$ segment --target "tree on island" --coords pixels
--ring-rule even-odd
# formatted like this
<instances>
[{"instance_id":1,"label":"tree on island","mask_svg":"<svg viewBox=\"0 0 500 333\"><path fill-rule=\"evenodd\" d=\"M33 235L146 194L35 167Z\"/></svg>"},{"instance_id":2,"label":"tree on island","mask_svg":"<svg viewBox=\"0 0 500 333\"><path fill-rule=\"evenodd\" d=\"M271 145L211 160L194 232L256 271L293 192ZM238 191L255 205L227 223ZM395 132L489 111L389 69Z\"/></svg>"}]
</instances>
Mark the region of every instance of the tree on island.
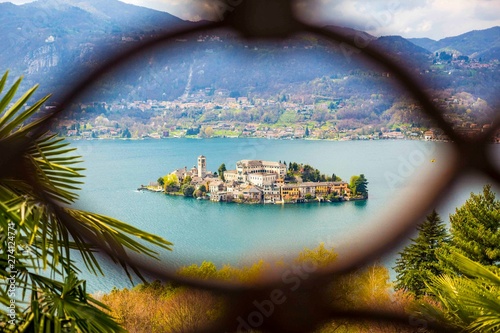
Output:
<instances>
[{"instance_id":1,"label":"tree on island","mask_svg":"<svg viewBox=\"0 0 500 333\"><path fill-rule=\"evenodd\" d=\"M205 185L202 185L193 193L193 197L197 197L196 198L205 196L207 192L207 189Z\"/></svg>"},{"instance_id":2,"label":"tree on island","mask_svg":"<svg viewBox=\"0 0 500 333\"><path fill-rule=\"evenodd\" d=\"M365 174L362 174L358 176L356 175L351 177L349 185L349 187L353 196L361 196L366 198L368 194L368 190L367 188L368 182L364 175Z\"/></svg>"},{"instance_id":3,"label":"tree on island","mask_svg":"<svg viewBox=\"0 0 500 333\"><path fill-rule=\"evenodd\" d=\"M363 197L367 197L368 193L368 187L367 189L368 182L363 173L357 179L355 182L356 193L363 196Z\"/></svg>"},{"instance_id":4,"label":"tree on island","mask_svg":"<svg viewBox=\"0 0 500 333\"><path fill-rule=\"evenodd\" d=\"M159 177L157 181L157 182L160 186L164 187L164 183L165 185L163 177Z\"/></svg>"},{"instance_id":5,"label":"tree on island","mask_svg":"<svg viewBox=\"0 0 500 333\"><path fill-rule=\"evenodd\" d=\"M221 180L224 181L225 181L224 172L227 171L225 164L226 163L222 163L218 169L218 173Z\"/></svg>"},{"instance_id":6,"label":"tree on island","mask_svg":"<svg viewBox=\"0 0 500 333\"><path fill-rule=\"evenodd\" d=\"M355 176L357 175L353 176L352 176L349 183L349 187L353 196L357 195L356 187L356 183L359 178L359 176Z\"/></svg>"},{"instance_id":7,"label":"tree on island","mask_svg":"<svg viewBox=\"0 0 500 333\"><path fill-rule=\"evenodd\" d=\"M164 183L164 188L165 192L177 192L179 189L179 180L176 174L170 174L163 177Z\"/></svg>"},{"instance_id":8,"label":"tree on island","mask_svg":"<svg viewBox=\"0 0 500 333\"><path fill-rule=\"evenodd\" d=\"M431 277L437 276L443 273L442 266L438 256L438 251L447 244L449 237L445 225L438 214L435 210L429 214L424 222L417 227L418 232L418 236L410 241L413 242L406 246L403 251L399 253L399 257L396 261L396 265L394 269L397 274L394 288L397 290L404 290L416 296L421 296L428 293L426 282L430 281Z\"/></svg>"},{"instance_id":9,"label":"tree on island","mask_svg":"<svg viewBox=\"0 0 500 333\"><path fill-rule=\"evenodd\" d=\"M303 168L301 175L303 181L306 182L317 182L321 180L321 175L319 170L315 169L311 166L306 164Z\"/></svg>"},{"instance_id":10,"label":"tree on island","mask_svg":"<svg viewBox=\"0 0 500 333\"><path fill-rule=\"evenodd\" d=\"M192 177L188 175L188 176L185 177L182 182L182 185L190 185L192 181Z\"/></svg>"},{"instance_id":11,"label":"tree on island","mask_svg":"<svg viewBox=\"0 0 500 333\"><path fill-rule=\"evenodd\" d=\"M193 195L195 191L195 187L192 185L184 185L182 189L183 195L186 197L193 197Z\"/></svg>"},{"instance_id":12,"label":"tree on island","mask_svg":"<svg viewBox=\"0 0 500 333\"><path fill-rule=\"evenodd\" d=\"M342 179L334 173L333 173L331 177L331 181L335 182L339 182L343 180Z\"/></svg>"}]
</instances>

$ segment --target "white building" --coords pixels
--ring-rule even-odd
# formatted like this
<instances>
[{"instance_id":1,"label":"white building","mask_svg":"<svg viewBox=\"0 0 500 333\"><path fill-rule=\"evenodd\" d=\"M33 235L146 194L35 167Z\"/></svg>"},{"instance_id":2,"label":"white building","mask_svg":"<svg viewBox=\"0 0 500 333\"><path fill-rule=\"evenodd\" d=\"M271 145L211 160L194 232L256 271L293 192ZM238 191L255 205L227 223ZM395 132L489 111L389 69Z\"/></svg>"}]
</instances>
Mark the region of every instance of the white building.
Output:
<instances>
[{"instance_id":1,"label":"white building","mask_svg":"<svg viewBox=\"0 0 500 333\"><path fill-rule=\"evenodd\" d=\"M267 184L271 184L275 182L279 176L275 173L257 173L255 174L248 174L247 177L247 181L251 184L261 187L262 187Z\"/></svg>"},{"instance_id":2,"label":"white building","mask_svg":"<svg viewBox=\"0 0 500 333\"><path fill-rule=\"evenodd\" d=\"M236 181L240 183L248 182L258 186L262 186L266 183L270 183L274 182L278 179L282 179L286 176L287 168L285 164L277 162L254 160L242 160L236 163L236 170L229 170L224 173L224 177L226 181Z\"/></svg>"},{"instance_id":3,"label":"white building","mask_svg":"<svg viewBox=\"0 0 500 333\"><path fill-rule=\"evenodd\" d=\"M229 171L225 171L224 174L224 178L226 182L238 182L239 180L239 176L236 170L231 170ZM242 182L246 181L246 178L242 181Z\"/></svg>"},{"instance_id":4,"label":"white building","mask_svg":"<svg viewBox=\"0 0 500 333\"><path fill-rule=\"evenodd\" d=\"M221 181L211 181L209 185L209 191L211 194L221 192L226 190L224 183Z\"/></svg>"},{"instance_id":5,"label":"white building","mask_svg":"<svg viewBox=\"0 0 500 333\"><path fill-rule=\"evenodd\" d=\"M237 167L236 171L240 174L266 173L272 173L277 174L281 178L285 178L287 170L287 166L283 163L267 161L255 160L242 160L237 163Z\"/></svg>"},{"instance_id":6,"label":"white building","mask_svg":"<svg viewBox=\"0 0 500 333\"><path fill-rule=\"evenodd\" d=\"M211 193L210 198L210 200L216 202L220 202L227 201L227 192L221 191L222 192Z\"/></svg>"}]
</instances>

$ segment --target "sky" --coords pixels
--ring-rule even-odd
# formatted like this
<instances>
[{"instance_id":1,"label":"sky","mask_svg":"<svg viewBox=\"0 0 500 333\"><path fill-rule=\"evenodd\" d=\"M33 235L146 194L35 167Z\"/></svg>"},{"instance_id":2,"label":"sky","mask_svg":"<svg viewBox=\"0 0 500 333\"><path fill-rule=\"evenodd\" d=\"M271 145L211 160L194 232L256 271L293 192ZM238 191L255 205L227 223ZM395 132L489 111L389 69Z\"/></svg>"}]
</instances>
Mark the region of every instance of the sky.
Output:
<instances>
[{"instance_id":1,"label":"sky","mask_svg":"<svg viewBox=\"0 0 500 333\"><path fill-rule=\"evenodd\" d=\"M426 37L438 40L445 37L455 36L473 30L480 30L500 25L500 0L494 0L331 0L296 0L296 8L301 17L311 22L326 24L345 26L365 31L375 36L390 35L399 35L407 38ZM125 2L168 12L186 20L215 19L221 16L218 12L219 8L228 7L222 3L238 3L238 0L122 0ZM9 0L17 5L31 0Z\"/></svg>"}]
</instances>

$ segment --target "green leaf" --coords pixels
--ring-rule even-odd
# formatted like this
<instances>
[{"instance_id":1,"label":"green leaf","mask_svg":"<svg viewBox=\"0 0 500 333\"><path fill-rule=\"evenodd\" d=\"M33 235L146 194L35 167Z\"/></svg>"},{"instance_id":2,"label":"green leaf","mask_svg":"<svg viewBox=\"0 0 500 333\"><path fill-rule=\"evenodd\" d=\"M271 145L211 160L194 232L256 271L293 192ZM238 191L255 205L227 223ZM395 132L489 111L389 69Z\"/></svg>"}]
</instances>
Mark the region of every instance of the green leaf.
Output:
<instances>
[{"instance_id":1,"label":"green leaf","mask_svg":"<svg viewBox=\"0 0 500 333\"><path fill-rule=\"evenodd\" d=\"M478 278L485 280L485 283L496 286L500 286L500 277L496 275L488 269L478 263L473 261L461 254L457 253L453 253L452 257L454 261L457 266L462 272L470 277Z\"/></svg>"},{"instance_id":2,"label":"green leaf","mask_svg":"<svg viewBox=\"0 0 500 333\"><path fill-rule=\"evenodd\" d=\"M0 101L0 112L3 112L10 102L15 95L19 86L22 81L22 78L19 78L14 84ZM6 122L6 114L4 114L0 120L0 124L2 124L5 120ZM2 81L5 77L5 74L2 79Z\"/></svg>"}]
</instances>

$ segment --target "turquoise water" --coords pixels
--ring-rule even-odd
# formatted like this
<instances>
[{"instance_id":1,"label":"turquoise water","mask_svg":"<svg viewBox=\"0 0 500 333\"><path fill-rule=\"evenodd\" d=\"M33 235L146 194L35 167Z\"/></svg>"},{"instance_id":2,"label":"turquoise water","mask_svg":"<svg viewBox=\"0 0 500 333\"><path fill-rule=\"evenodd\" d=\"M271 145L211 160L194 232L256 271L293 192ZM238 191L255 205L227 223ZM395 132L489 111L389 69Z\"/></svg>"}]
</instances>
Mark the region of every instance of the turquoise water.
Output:
<instances>
[{"instance_id":1,"label":"turquoise water","mask_svg":"<svg viewBox=\"0 0 500 333\"><path fill-rule=\"evenodd\" d=\"M445 154L436 150L436 145L446 148L446 144L412 141L352 141L340 142L322 141L246 139L213 139L207 140L170 139L166 140L124 141L72 141L85 159L86 179L77 207L112 216L145 230L159 235L174 243L174 252L161 253L162 264L172 268L208 260L220 264L230 263L236 265L254 261L261 258L276 257L297 253L305 247L314 248L321 242L334 246L341 241L356 244L361 241L356 238L357 231L370 224L370 217L382 209L401 209L392 205L391 199L411 180L420 180L415 172L428 168L438 168L446 158ZM245 205L208 202L135 190L142 184L146 184L177 168L194 166L198 155L206 155L208 169L215 171L222 162L230 169L241 159L258 159L305 163L310 164L326 174L334 173L348 181L351 175L364 173L369 182L370 199L366 202L316 203L293 205ZM113 286L124 287L129 286L126 278L119 269L107 268L105 277L93 277L85 273L81 275L87 279L90 292L109 291ZM439 211L445 220L454 207L463 203L471 191L478 191L483 184L477 180L466 182ZM390 266L394 256L384 260Z\"/></svg>"}]
</instances>

